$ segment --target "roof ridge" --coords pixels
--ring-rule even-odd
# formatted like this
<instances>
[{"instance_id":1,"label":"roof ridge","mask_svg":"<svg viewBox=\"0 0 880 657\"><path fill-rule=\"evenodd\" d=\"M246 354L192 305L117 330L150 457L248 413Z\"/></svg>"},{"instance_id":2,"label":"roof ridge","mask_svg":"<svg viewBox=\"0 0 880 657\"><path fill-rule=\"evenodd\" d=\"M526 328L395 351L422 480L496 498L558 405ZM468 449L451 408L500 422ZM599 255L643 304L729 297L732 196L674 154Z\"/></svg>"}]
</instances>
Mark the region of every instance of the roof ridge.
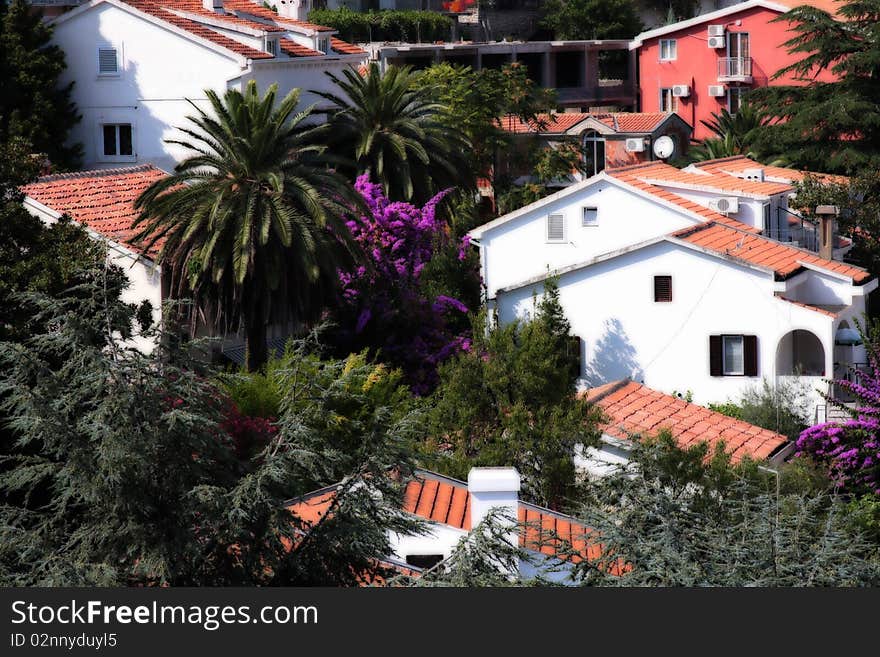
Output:
<instances>
[{"instance_id":1,"label":"roof ridge","mask_svg":"<svg viewBox=\"0 0 880 657\"><path fill-rule=\"evenodd\" d=\"M151 170L162 171L162 170L149 163L126 167L102 169L87 170L72 172L66 172L41 176L37 178L36 183L93 177L104 177L125 174L143 172Z\"/></svg>"},{"instance_id":2,"label":"roof ridge","mask_svg":"<svg viewBox=\"0 0 880 657\"><path fill-rule=\"evenodd\" d=\"M594 404L627 386L629 383L633 383L631 377L627 377L610 384L606 384L607 389L588 401L592 404ZM589 394L589 390L585 391L585 395Z\"/></svg>"}]
</instances>

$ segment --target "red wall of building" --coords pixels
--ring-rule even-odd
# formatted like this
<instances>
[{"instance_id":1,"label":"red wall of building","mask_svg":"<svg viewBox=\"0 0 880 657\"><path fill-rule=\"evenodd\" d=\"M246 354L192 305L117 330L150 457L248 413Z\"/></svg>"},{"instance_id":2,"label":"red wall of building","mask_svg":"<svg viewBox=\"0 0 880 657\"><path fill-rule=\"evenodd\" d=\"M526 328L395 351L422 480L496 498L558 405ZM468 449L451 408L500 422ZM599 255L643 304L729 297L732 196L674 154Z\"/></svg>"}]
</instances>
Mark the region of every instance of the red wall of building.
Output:
<instances>
[{"instance_id":1,"label":"red wall of building","mask_svg":"<svg viewBox=\"0 0 880 657\"><path fill-rule=\"evenodd\" d=\"M639 48L638 57L639 71L640 111L649 112L660 111L660 89L685 84L691 86L690 97L677 99L677 113L694 127L694 139L702 139L712 135L700 120L709 120L727 106L727 97L709 97L709 85L721 84L718 80L718 60L727 56L727 48L713 49L708 47L708 24L725 24L727 32L749 32L753 80L751 84L723 83L725 87L738 86L749 88L796 83L790 76L770 81L771 76L778 70L802 58L790 55L782 44L794 36L786 22L770 23L781 14L762 8L753 8L646 40ZM677 58L673 61L660 61L660 39L677 39ZM823 71L819 80L834 79L827 72Z\"/></svg>"}]
</instances>

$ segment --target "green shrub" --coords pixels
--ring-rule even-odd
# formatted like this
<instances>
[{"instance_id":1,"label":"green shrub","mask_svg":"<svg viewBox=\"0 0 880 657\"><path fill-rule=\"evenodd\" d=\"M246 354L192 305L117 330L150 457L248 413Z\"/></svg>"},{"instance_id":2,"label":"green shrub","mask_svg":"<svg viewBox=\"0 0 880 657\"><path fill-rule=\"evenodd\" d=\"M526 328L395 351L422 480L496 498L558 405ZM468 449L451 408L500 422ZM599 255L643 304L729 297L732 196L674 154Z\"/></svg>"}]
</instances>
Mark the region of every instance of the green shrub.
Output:
<instances>
[{"instance_id":1,"label":"green shrub","mask_svg":"<svg viewBox=\"0 0 880 657\"><path fill-rule=\"evenodd\" d=\"M312 10L307 17L311 22L335 28L339 33L338 37L346 41L362 43L376 41L433 42L450 38L453 23L450 18L436 12L407 10L388 10L364 12L355 12L345 6L337 10Z\"/></svg>"}]
</instances>

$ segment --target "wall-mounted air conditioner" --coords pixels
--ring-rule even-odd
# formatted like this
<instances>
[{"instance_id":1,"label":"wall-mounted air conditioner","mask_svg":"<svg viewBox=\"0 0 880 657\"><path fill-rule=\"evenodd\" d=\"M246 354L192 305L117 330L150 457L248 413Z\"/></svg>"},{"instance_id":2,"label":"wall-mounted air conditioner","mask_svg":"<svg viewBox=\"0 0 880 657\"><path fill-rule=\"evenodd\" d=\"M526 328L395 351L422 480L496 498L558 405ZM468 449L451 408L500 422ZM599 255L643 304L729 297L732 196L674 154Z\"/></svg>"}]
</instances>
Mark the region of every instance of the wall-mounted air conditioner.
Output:
<instances>
[{"instance_id":1,"label":"wall-mounted air conditioner","mask_svg":"<svg viewBox=\"0 0 880 657\"><path fill-rule=\"evenodd\" d=\"M645 138L627 138L625 144L625 148L627 152L644 152L645 148Z\"/></svg>"},{"instance_id":2,"label":"wall-mounted air conditioner","mask_svg":"<svg viewBox=\"0 0 880 657\"><path fill-rule=\"evenodd\" d=\"M717 24L713 25L708 25L708 37L723 37L725 34L725 26L722 24Z\"/></svg>"},{"instance_id":3,"label":"wall-mounted air conditioner","mask_svg":"<svg viewBox=\"0 0 880 657\"><path fill-rule=\"evenodd\" d=\"M711 200L709 204L709 208L723 214L736 213L738 212L738 197L719 197L721 198Z\"/></svg>"},{"instance_id":4,"label":"wall-mounted air conditioner","mask_svg":"<svg viewBox=\"0 0 880 657\"><path fill-rule=\"evenodd\" d=\"M725 96L726 91L724 85L709 85L708 92L710 97L721 97Z\"/></svg>"},{"instance_id":5,"label":"wall-mounted air conditioner","mask_svg":"<svg viewBox=\"0 0 880 657\"><path fill-rule=\"evenodd\" d=\"M722 36L715 36L713 37L709 37L707 42L709 48L716 49L726 48L726 39Z\"/></svg>"},{"instance_id":6,"label":"wall-mounted air conditioner","mask_svg":"<svg viewBox=\"0 0 880 657\"><path fill-rule=\"evenodd\" d=\"M754 181L758 181L763 182L765 179L765 173L763 168L748 168L743 170L743 175L745 179Z\"/></svg>"},{"instance_id":7,"label":"wall-mounted air conditioner","mask_svg":"<svg viewBox=\"0 0 880 657\"><path fill-rule=\"evenodd\" d=\"M672 88L672 95L675 97L688 97L690 94L690 87L687 85L674 85Z\"/></svg>"}]
</instances>

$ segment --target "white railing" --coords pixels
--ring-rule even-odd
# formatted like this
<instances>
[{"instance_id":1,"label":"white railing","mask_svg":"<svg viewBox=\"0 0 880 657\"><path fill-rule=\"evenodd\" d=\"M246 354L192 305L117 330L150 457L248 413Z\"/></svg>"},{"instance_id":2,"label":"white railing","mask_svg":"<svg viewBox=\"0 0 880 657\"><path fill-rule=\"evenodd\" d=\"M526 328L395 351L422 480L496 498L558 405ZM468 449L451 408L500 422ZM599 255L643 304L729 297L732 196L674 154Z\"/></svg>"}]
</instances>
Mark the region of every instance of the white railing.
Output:
<instances>
[{"instance_id":1,"label":"white railing","mask_svg":"<svg viewBox=\"0 0 880 657\"><path fill-rule=\"evenodd\" d=\"M736 58L721 58L718 62L718 76L719 80L735 78L748 78L752 76L752 58L734 57Z\"/></svg>"}]
</instances>

